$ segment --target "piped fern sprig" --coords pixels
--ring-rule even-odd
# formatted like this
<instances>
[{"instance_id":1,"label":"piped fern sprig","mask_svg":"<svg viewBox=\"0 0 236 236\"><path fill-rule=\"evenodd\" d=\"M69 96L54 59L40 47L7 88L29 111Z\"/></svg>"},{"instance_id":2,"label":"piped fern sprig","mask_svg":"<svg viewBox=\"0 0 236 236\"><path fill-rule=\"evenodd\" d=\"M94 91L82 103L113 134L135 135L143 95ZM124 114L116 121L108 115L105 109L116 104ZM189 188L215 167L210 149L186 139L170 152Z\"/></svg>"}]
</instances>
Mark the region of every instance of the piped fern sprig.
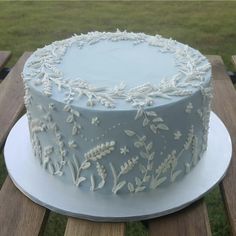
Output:
<instances>
[{"instance_id":1,"label":"piped fern sprig","mask_svg":"<svg viewBox=\"0 0 236 236\"><path fill-rule=\"evenodd\" d=\"M91 162L96 161L96 166L98 174L101 177L102 181L97 187L102 188L105 183L106 173L104 167L97 161L99 160L112 152L114 149L115 141L110 141L112 142L108 142L99 145L84 154L84 158L85 158L81 164L79 163L78 158L76 158L74 154L73 157L71 161L69 159L68 164L69 165L72 175L73 181L76 186L79 186L81 182L82 182L86 180L86 178L80 175L82 171L87 169L91 166ZM95 177L91 176L91 189L95 191L95 183L94 178Z\"/></svg>"},{"instance_id":2,"label":"piped fern sprig","mask_svg":"<svg viewBox=\"0 0 236 236\"><path fill-rule=\"evenodd\" d=\"M98 175L99 176L101 180L97 187L96 188L96 189L100 189L104 186L107 175L106 171L103 165L98 162L96 164L96 168Z\"/></svg>"},{"instance_id":3,"label":"piped fern sprig","mask_svg":"<svg viewBox=\"0 0 236 236\"><path fill-rule=\"evenodd\" d=\"M47 126L46 125L42 120L35 118L36 119L32 119L30 123L31 133L35 133L42 132L46 130L47 130Z\"/></svg>"},{"instance_id":4,"label":"piped fern sprig","mask_svg":"<svg viewBox=\"0 0 236 236\"><path fill-rule=\"evenodd\" d=\"M72 160L68 160L68 165L71 171L73 181L76 186L77 186L81 185L79 184L86 180L86 178L82 176L81 175L81 171L84 170L88 169L91 165L91 163L86 160L81 163L81 166L78 160L74 154L72 157Z\"/></svg>"},{"instance_id":5,"label":"piped fern sprig","mask_svg":"<svg viewBox=\"0 0 236 236\"><path fill-rule=\"evenodd\" d=\"M194 138L194 131L193 126L191 126L188 133L184 146L177 154L176 150L174 150L169 154L168 154L166 159L161 163L155 171L155 177L153 174L150 183L150 188L155 189L167 180L166 176L161 177L162 174L168 172L166 171L170 170L170 182L174 182L177 177L182 173L182 170L179 170L175 171L177 164L178 159L181 158L182 154L191 147L196 144ZM196 149L192 149L193 159L195 159L197 154L196 153Z\"/></svg>"},{"instance_id":6,"label":"piped fern sprig","mask_svg":"<svg viewBox=\"0 0 236 236\"><path fill-rule=\"evenodd\" d=\"M85 160L90 161L88 160L96 161L109 154L114 150L115 142L116 141L112 141L108 142L98 145L90 150L86 153L84 154Z\"/></svg>"},{"instance_id":7,"label":"piped fern sprig","mask_svg":"<svg viewBox=\"0 0 236 236\"><path fill-rule=\"evenodd\" d=\"M80 117L80 112L73 109L70 105L71 104L66 104L63 109L64 111L69 113L66 119L66 122L73 125L72 127L72 131L71 132L72 136L76 136L75 135L79 134L79 133L82 128L80 124L78 124L78 120Z\"/></svg>"},{"instance_id":8,"label":"piped fern sprig","mask_svg":"<svg viewBox=\"0 0 236 236\"><path fill-rule=\"evenodd\" d=\"M27 82L25 82L24 85L24 92L25 90L24 101L25 107L26 107L28 111L29 109L30 104L31 106L32 100L32 96L30 92L30 88Z\"/></svg>"},{"instance_id":9,"label":"piped fern sprig","mask_svg":"<svg viewBox=\"0 0 236 236\"><path fill-rule=\"evenodd\" d=\"M90 190L93 191L100 189L104 186L106 177L107 176L106 171L103 165L102 165L98 162L97 161L96 166L97 171L99 178L100 176L101 181L100 182L96 187L96 184L95 179L93 174L90 175L90 181L91 183Z\"/></svg>"},{"instance_id":10,"label":"piped fern sprig","mask_svg":"<svg viewBox=\"0 0 236 236\"><path fill-rule=\"evenodd\" d=\"M138 156L133 158L132 158L125 162L120 166L120 170L118 174L117 174L115 169L111 162L110 164L109 162L111 170L113 175L113 185L112 192L115 194L125 186L126 182L125 180L119 182L121 176L126 174L132 170L137 163L139 158Z\"/></svg>"},{"instance_id":11,"label":"piped fern sprig","mask_svg":"<svg viewBox=\"0 0 236 236\"><path fill-rule=\"evenodd\" d=\"M147 137L145 136L139 137L141 136L136 135L137 140L134 144L135 147L139 149L143 149L140 151L140 155L146 162L146 166L145 166L141 164L139 166L142 177L136 177L135 180L135 185L132 189L131 182L129 185L130 188L129 189L130 191L139 192L145 190L146 188L145 184L149 182L151 177L149 173L152 171L154 163L153 161L154 159L155 153L153 150L153 143L151 142L147 142Z\"/></svg>"},{"instance_id":12,"label":"piped fern sprig","mask_svg":"<svg viewBox=\"0 0 236 236\"><path fill-rule=\"evenodd\" d=\"M150 187L151 189L155 189L167 180L167 177L165 176L161 177L160 178L161 174L165 173L170 169L174 170L174 169L177 164L176 152L174 149L167 157L158 167L155 171L156 175L157 176L152 175L150 183Z\"/></svg>"},{"instance_id":13,"label":"piped fern sprig","mask_svg":"<svg viewBox=\"0 0 236 236\"><path fill-rule=\"evenodd\" d=\"M138 118L143 118L143 124L142 122L143 127L149 127L151 131L155 134L158 134L160 130L161 131L165 131L169 130L168 126L164 123L164 120L160 117L158 115L155 111L145 111L144 109L140 108L137 111L135 118L135 120L140 119Z\"/></svg>"},{"instance_id":14,"label":"piped fern sprig","mask_svg":"<svg viewBox=\"0 0 236 236\"><path fill-rule=\"evenodd\" d=\"M135 177L135 184L134 184L130 182L128 184L128 188L130 192L138 192L142 191L146 189L146 185L150 180L150 176L149 172L152 171L154 163L153 161L155 156L155 152L153 150L153 143L151 142L147 142L147 137L145 136L140 137L142 136L137 135L135 131L129 130L124 130L125 134L130 137L135 137L136 141L135 140L134 145L137 149L141 149L139 153L140 157L141 157L145 160L146 164L146 166L141 164L139 166L140 171L142 175L142 177Z\"/></svg>"}]
</instances>

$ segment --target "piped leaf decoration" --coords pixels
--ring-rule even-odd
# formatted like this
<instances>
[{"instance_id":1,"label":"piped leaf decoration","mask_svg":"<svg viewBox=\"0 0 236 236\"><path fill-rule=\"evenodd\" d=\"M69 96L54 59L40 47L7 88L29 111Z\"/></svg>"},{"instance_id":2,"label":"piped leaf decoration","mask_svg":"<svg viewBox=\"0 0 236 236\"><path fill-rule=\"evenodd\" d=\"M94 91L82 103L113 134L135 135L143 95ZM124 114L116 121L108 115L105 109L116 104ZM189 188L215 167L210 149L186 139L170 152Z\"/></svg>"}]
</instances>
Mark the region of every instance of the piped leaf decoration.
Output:
<instances>
[{"instance_id":1,"label":"piped leaf decoration","mask_svg":"<svg viewBox=\"0 0 236 236\"><path fill-rule=\"evenodd\" d=\"M137 186L143 185L142 184L142 182L140 178L139 177L135 177L135 182Z\"/></svg>"},{"instance_id":2,"label":"piped leaf decoration","mask_svg":"<svg viewBox=\"0 0 236 236\"><path fill-rule=\"evenodd\" d=\"M52 163L48 163L47 167L49 171L50 174L53 175L54 175L55 169Z\"/></svg>"},{"instance_id":3,"label":"piped leaf decoration","mask_svg":"<svg viewBox=\"0 0 236 236\"><path fill-rule=\"evenodd\" d=\"M191 168L191 165L190 164L186 162L185 165L185 170L186 174L190 172Z\"/></svg>"},{"instance_id":4,"label":"piped leaf decoration","mask_svg":"<svg viewBox=\"0 0 236 236\"><path fill-rule=\"evenodd\" d=\"M77 133L78 135L78 130L79 130L77 126L75 124L72 129L72 134L74 137Z\"/></svg>"},{"instance_id":5,"label":"piped leaf decoration","mask_svg":"<svg viewBox=\"0 0 236 236\"><path fill-rule=\"evenodd\" d=\"M107 174L104 166L98 162L96 163L96 167L98 175L101 179L101 180L96 189L101 189L105 184L105 180L107 176Z\"/></svg>"},{"instance_id":6,"label":"piped leaf decoration","mask_svg":"<svg viewBox=\"0 0 236 236\"><path fill-rule=\"evenodd\" d=\"M147 166L147 170L150 171L152 170L153 166L153 162L149 162Z\"/></svg>"},{"instance_id":7,"label":"piped leaf decoration","mask_svg":"<svg viewBox=\"0 0 236 236\"><path fill-rule=\"evenodd\" d=\"M119 172L118 176L119 178L121 174L122 175L126 174L133 169L136 164L137 164L139 158L137 155L137 157L129 159L128 161L123 163L120 168L120 174Z\"/></svg>"},{"instance_id":8,"label":"piped leaf decoration","mask_svg":"<svg viewBox=\"0 0 236 236\"><path fill-rule=\"evenodd\" d=\"M52 93L52 82L45 76L42 80L43 88L43 92L46 96L50 97Z\"/></svg>"},{"instance_id":9,"label":"piped leaf decoration","mask_svg":"<svg viewBox=\"0 0 236 236\"><path fill-rule=\"evenodd\" d=\"M98 184L97 189L99 189L103 188L103 187L105 184L105 180L103 180Z\"/></svg>"},{"instance_id":10,"label":"piped leaf decoration","mask_svg":"<svg viewBox=\"0 0 236 236\"><path fill-rule=\"evenodd\" d=\"M70 112L71 108L69 104L66 104L63 109L64 111L69 112Z\"/></svg>"},{"instance_id":11,"label":"piped leaf decoration","mask_svg":"<svg viewBox=\"0 0 236 236\"><path fill-rule=\"evenodd\" d=\"M140 192L146 189L146 186L139 186L135 188L135 193Z\"/></svg>"},{"instance_id":12,"label":"piped leaf decoration","mask_svg":"<svg viewBox=\"0 0 236 236\"><path fill-rule=\"evenodd\" d=\"M148 154L146 152L140 151L139 155L140 153L140 155L143 159L147 159L148 158Z\"/></svg>"},{"instance_id":13,"label":"piped leaf decoration","mask_svg":"<svg viewBox=\"0 0 236 236\"><path fill-rule=\"evenodd\" d=\"M150 128L155 135L157 132L157 127L155 125L151 124L150 127Z\"/></svg>"},{"instance_id":14,"label":"piped leaf decoration","mask_svg":"<svg viewBox=\"0 0 236 236\"><path fill-rule=\"evenodd\" d=\"M75 184L77 186L81 185L79 184L86 180L86 178L82 176L80 177L79 177Z\"/></svg>"},{"instance_id":15,"label":"piped leaf decoration","mask_svg":"<svg viewBox=\"0 0 236 236\"><path fill-rule=\"evenodd\" d=\"M72 123L74 120L74 116L72 114L68 116L66 120L67 123Z\"/></svg>"},{"instance_id":16,"label":"piped leaf decoration","mask_svg":"<svg viewBox=\"0 0 236 236\"><path fill-rule=\"evenodd\" d=\"M178 176L182 173L182 170L178 170L174 172L171 176L171 182L174 182Z\"/></svg>"},{"instance_id":17,"label":"piped leaf decoration","mask_svg":"<svg viewBox=\"0 0 236 236\"><path fill-rule=\"evenodd\" d=\"M160 36L154 37L150 37L144 34L143 35L130 32L122 32L118 31L113 33L97 32L93 32L80 36L74 36L68 39L54 43L36 51L32 60L26 64L27 72L23 72L22 74L25 81L34 78L38 85L43 87L43 91L46 96L51 96L52 87L61 90L65 90L65 101L69 103L78 98L84 96L87 100L88 106L92 106L98 103L108 108L115 106L115 99L123 99L138 109L152 105L156 97L160 97L168 99L172 96L184 96L193 93L196 86L201 87L205 73L210 70L210 64L205 62L205 58L188 49L184 49L180 51L174 40L169 39L165 39ZM135 45L146 41L148 45L157 47L158 51L172 53L175 58L178 62L177 68L178 70L175 74L163 79L157 86L150 83L145 83L129 89L125 89L124 82L111 88L105 87L97 87L87 82L82 78L76 78L72 80L65 78L61 69L57 66L62 60L67 50L74 44L80 48L97 43L102 40L117 41L123 40L132 41ZM182 80L183 74L186 78ZM206 91L205 93L211 93Z\"/></svg>"},{"instance_id":18,"label":"piped leaf decoration","mask_svg":"<svg viewBox=\"0 0 236 236\"><path fill-rule=\"evenodd\" d=\"M91 175L90 178L91 183L90 190L93 191L95 190L95 183L93 175Z\"/></svg>"},{"instance_id":19,"label":"piped leaf decoration","mask_svg":"<svg viewBox=\"0 0 236 236\"><path fill-rule=\"evenodd\" d=\"M157 117L156 116L158 115L153 111L148 111L145 113L149 116Z\"/></svg>"},{"instance_id":20,"label":"piped leaf decoration","mask_svg":"<svg viewBox=\"0 0 236 236\"><path fill-rule=\"evenodd\" d=\"M130 182L128 184L128 189L132 194L135 190L134 185Z\"/></svg>"},{"instance_id":21,"label":"piped leaf decoration","mask_svg":"<svg viewBox=\"0 0 236 236\"><path fill-rule=\"evenodd\" d=\"M163 122L164 121L161 117L157 117L152 120L154 122Z\"/></svg>"},{"instance_id":22,"label":"piped leaf decoration","mask_svg":"<svg viewBox=\"0 0 236 236\"><path fill-rule=\"evenodd\" d=\"M79 118L80 117L80 113L78 111L72 110L71 109L71 113Z\"/></svg>"},{"instance_id":23,"label":"piped leaf decoration","mask_svg":"<svg viewBox=\"0 0 236 236\"><path fill-rule=\"evenodd\" d=\"M81 166L81 169L86 170L84 169L88 169L91 165L91 163L89 162L83 162Z\"/></svg>"},{"instance_id":24,"label":"piped leaf decoration","mask_svg":"<svg viewBox=\"0 0 236 236\"><path fill-rule=\"evenodd\" d=\"M149 123L149 119L145 117L143 121L143 127L147 126Z\"/></svg>"},{"instance_id":25,"label":"piped leaf decoration","mask_svg":"<svg viewBox=\"0 0 236 236\"><path fill-rule=\"evenodd\" d=\"M77 146L76 142L74 140L70 140L68 143L68 146L71 148L76 148Z\"/></svg>"},{"instance_id":26,"label":"piped leaf decoration","mask_svg":"<svg viewBox=\"0 0 236 236\"><path fill-rule=\"evenodd\" d=\"M151 176L149 175L145 175L147 176L144 176L143 180L144 182L148 182L149 181Z\"/></svg>"},{"instance_id":27,"label":"piped leaf decoration","mask_svg":"<svg viewBox=\"0 0 236 236\"><path fill-rule=\"evenodd\" d=\"M55 175L62 176L63 174L63 172L58 170L59 171L54 172Z\"/></svg>"},{"instance_id":28,"label":"piped leaf decoration","mask_svg":"<svg viewBox=\"0 0 236 236\"><path fill-rule=\"evenodd\" d=\"M143 145L143 143L138 141L137 140L134 144L135 147L137 148L141 148Z\"/></svg>"},{"instance_id":29,"label":"piped leaf decoration","mask_svg":"<svg viewBox=\"0 0 236 236\"><path fill-rule=\"evenodd\" d=\"M156 152L152 152L148 157L148 161L149 159L150 161L154 159L155 153Z\"/></svg>"},{"instance_id":30,"label":"piped leaf decoration","mask_svg":"<svg viewBox=\"0 0 236 236\"><path fill-rule=\"evenodd\" d=\"M72 158L74 162L75 168L75 169L77 172L78 174L79 170L79 162L76 157L77 156L73 155Z\"/></svg>"},{"instance_id":31,"label":"piped leaf decoration","mask_svg":"<svg viewBox=\"0 0 236 236\"><path fill-rule=\"evenodd\" d=\"M146 167L144 165L140 164L139 167L140 170L143 175L146 171Z\"/></svg>"},{"instance_id":32,"label":"piped leaf decoration","mask_svg":"<svg viewBox=\"0 0 236 236\"><path fill-rule=\"evenodd\" d=\"M85 159L88 160L96 161L106 156L111 153L114 149L115 143L114 141L110 141L96 146L97 147L92 148L91 150L84 154Z\"/></svg>"},{"instance_id":33,"label":"piped leaf decoration","mask_svg":"<svg viewBox=\"0 0 236 236\"><path fill-rule=\"evenodd\" d=\"M135 117L135 120L140 119L138 118L142 117L143 113L143 109L138 109Z\"/></svg>"},{"instance_id":34,"label":"piped leaf decoration","mask_svg":"<svg viewBox=\"0 0 236 236\"><path fill-rule=\"evenodd\" d=\"M126 135L131 137L135 135L136 133L133 131L129 130L125 130L123 131L127 134Z\"/></svg>"},{"instance_id":35,"label":"piped leaf decoration","mask_svg":"<svg viewBox=\"0 0 236 236\"><path fill-rule=\"evenodd\" d=\"M150 184L150 188L153 189L155 189L159 186L166 181L167 177L165 177L165 176L158 179L154 178L154 176L152 176Z\"/></svg>"},{"instance_id":36,"label":"piped leaf decoration","mask_svg":"<svg viewBox=\"0 0 236 236\"><path fill-rule=\"evenodd\" d=\"M123 188L126 183L125 179L124 181L119 182L113 190L113 193L116 194L117 194L117 192Z\"/></svg>"},{"instance_id":37,"label":"piped leaf decoration","mask_svg":"<svg viewBox=\"0 0 236 236\"><path fill-rule=\"evenodd\" d=\"M113 177L114 185L113 183L113 188L116 186L118 181L116 171L112 163L109 163L112 173Z\"/></svg>"},{"instance_id":38,"label":"piped leaf decoration","mask_svg":"<svg viewBox=\"0 0 236 236\"><path fill-rule=\"evenodd\" d=\"M152 151L151 150L153 146L153 143L151 142L146 146L148 147L146 147L148 151Z\"/></svg>"},{"instance_id":39,"label":"piped leaf decoration","mask_svg":"<svg viewBox=\"0 0 236 236\"><path fill-rule=\"evenodd\" d=\"M159 129L164 130L169 130L169 128L163 123L159 123L159 125L158 123L156 127Z\"/></svg>"},{"instance_id":40,"label":"piped leaf decoration","mask_svg":"<svg viewBox=\"0 0 236 236\"><path fill-rule=\"evenodd\" d=\"M71 161L69 159L68 162L67 162L71 172L72 176L73 182L76 183L76 176L74 167Z\"/></svg>"}]
</instances>

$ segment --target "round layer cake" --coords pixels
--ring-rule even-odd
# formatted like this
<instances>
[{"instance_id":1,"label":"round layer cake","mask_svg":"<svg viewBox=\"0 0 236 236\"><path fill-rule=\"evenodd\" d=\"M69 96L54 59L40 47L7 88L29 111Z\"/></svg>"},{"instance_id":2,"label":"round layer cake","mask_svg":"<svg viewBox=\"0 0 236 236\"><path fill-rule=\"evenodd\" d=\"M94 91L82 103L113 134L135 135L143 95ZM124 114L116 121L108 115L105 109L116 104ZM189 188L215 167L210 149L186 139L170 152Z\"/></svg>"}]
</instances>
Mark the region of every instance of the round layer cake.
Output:
<instances>
[{"instance_id":1,"label":"round layer cake","mask_svg":"<svg viewBox=\"0 0 236 236\"><path fill-rule=\"evenodd\" d=\"M211 81L211 66L205 57L195 49L171 39L166 39L158 35L152 36L141 33L117 32L93 32L86 34L77 35L65 40L57 41L34 52L27 61L22 74L25 87L25 102L30 129L31 141L36 162L45 170L45 174L49 174L68 185L72 185L80 191L93 191L97 194L137 194L162 188L182 179L198 162L206 149L212 92Z\"/></svg>"}]
</instances>

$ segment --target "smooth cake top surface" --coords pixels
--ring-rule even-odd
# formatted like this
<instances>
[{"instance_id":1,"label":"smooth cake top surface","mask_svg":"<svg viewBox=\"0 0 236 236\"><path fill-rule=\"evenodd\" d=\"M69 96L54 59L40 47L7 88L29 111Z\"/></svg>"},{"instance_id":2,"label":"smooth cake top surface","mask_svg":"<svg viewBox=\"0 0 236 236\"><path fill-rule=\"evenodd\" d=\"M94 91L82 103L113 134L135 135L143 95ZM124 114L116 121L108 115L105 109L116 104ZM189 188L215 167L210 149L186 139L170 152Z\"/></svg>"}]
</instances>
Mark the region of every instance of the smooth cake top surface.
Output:
<instances>
[{"instance_id":1,"label":"smooth cake top surface","mask_svg":"<svg viewBox=\"0 0 236 236\"><path fill-rule=\"evenodd\" d=\"M211 68L209 63L205 57L196 50L170 39L166 39L158 35L154 36L146 35L142 33L132 33L116 31L112 33L100 32L93 32L86 34L76 35L68 39L55 42L40 49L33 53L26 63L23 72L23 79L28 81L35 90L60 102L67 103L84 108L90 107L94 109L114 109L123 110L152 106L158 106L175 102L191 94L209 82L211 77Z\"/></svg>"}]
</instances>

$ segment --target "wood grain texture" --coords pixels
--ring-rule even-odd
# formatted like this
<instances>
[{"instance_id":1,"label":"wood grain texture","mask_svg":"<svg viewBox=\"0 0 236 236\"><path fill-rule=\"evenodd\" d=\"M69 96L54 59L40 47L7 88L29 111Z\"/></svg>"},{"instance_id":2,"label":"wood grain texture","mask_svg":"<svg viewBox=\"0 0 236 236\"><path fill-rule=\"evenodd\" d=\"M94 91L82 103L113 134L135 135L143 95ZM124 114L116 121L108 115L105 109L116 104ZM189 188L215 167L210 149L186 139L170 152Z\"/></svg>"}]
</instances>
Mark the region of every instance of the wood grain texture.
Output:
<instances>
[{"instance_id":1,"label":"wood grain texture","mask_svg":"<svg viewBox=\"0 0 236 236\"><path fill-rule=\"evenodd\" d=\"M30 55L30 53L24 53L1 84L0 85L0 109L1 113L0 118L0 148L1 148L11 128L17 120L24 109L24 104L23 99L24 93L23 84L21 76L21 74L24 64L26 60Z\"/></svg>"},{"instance_id":2,"label":"wood grain texture","mask_svg":"<svg viewBox=\"0 0 236 236\"><path fill-rule=\"evenodd\" d=\"M151 220L148 221L149 236L200 236L198 235L205 236L210 236L211 234L210 226L207 211L206 206L203 200L199 200L190 206L178 212L162 217Z\"/></svg>"},{"instance_id":3,"label":"wood grain texture","mask_svg":"<svg viewBox=\"0 0 236 236\"><path fill-rule=\"evenodd\" d=\"M40 235L43 231L44 227L43 227L47 219L47 215L46 209L34 203L22 194L13 184L8 176L0 191L0 236L16 236L20 235L29 236ZM2 145L9 131L21 113L24 108L23 99L24 92L20 73L21 75L24 63L31 53L25 53L20 59L5 79L0 85L0 108L1 112L0 121L0 145Z\"/></svg>"},{"instance_id":4,"label":"wood grain texture","mask_svg":"<svg viewBox=\"0 0 236 236\"><path fill-rule=\"evenodd\" d=\"M4 67L9 60L11 56L11 52L7 51L0 51L0 70Z\"/></svg>"},{"instance_id":5,"label":"wood grain texture","mask_svg":"<svg viewBox=\"0 0 236 236\"><path fill-rule=\"evenodd\" d=\"M222 77L223 79L226 73L226 70L222 59L221 56L215 55L207 55L207 57L210 62L212 66L212 75L214 80L222 80Z\"/></svg>"},{"instance_id":6,"label":"wood grain texture","mask_svg":"<svg viewBox=\"0 0 236 236\"><path fill-rule=\"evenodd\" d=\"M236 186L235 182L236 176L236 102L236 94L235 89L229 77L225 72L224 66L221 58L217 57L219 58L214 58L214 62L218 64L222 63L221 67L213 67L213 73L221 75L220 79L214 81L214 96L213 109L216 113L222 120L227 128L230 134L233 146L233 150L232 159L230 166L225 177L221 183L220 186L227 212L232 231L232 235L236 235Z\"/></svg>"},{"instance_id":7,"label":"wood grain texture","mask_svg":"<svg viewBox=\"0 0 236 236\"><path fill-rule=\"evenodd\" d=\"M8 176L0 192L0 236L34 236L39 235L42 231L44 227L45 222L47 219L47 215L46 209L34 203L20 192L14 185Z\"/></svg>"},{"instance_id":8,"label":"wood grain texture","mask_svg":"<svg viewBox=\"0 0 236 236\"><path fill-rule=\"evenodd\" d=\"M125 234L125 223L104 223L94 222L86 220L77 219L69 217L68 220L65 232L65 236L115 236L124 236Z\"/></svg>"}]
</instances>

